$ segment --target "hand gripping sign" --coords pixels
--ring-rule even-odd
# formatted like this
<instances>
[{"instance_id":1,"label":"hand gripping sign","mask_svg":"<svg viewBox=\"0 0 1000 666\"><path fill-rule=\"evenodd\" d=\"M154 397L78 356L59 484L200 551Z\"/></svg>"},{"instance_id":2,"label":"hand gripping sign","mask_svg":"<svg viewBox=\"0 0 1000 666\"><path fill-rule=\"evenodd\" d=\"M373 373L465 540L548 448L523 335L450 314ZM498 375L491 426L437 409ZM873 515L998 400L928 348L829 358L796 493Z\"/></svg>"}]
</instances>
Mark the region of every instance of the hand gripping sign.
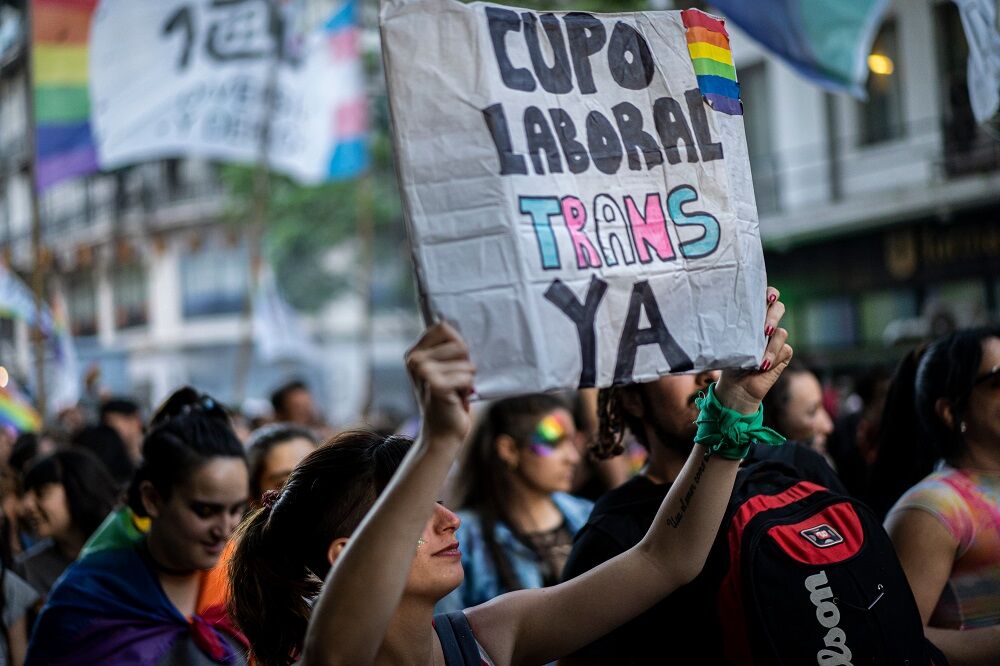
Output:
<instances>
[{"instance_id":1,"label":"hand gripping sign","mask_svg":"<svg viewBox=\"0 0 1000 666\"><path fill-rule=\"evenodd\" d=\"M695 10L624 14L544 13L483 3L463 4L450 0L383 0L380 22L398 168L425 318L442 317L455 322L468 343L478 368L477 391L486 398L524 392L648 381L660 375L712 368L756 365L764 350L765 274L735 71L723 22Z\"/></svg>"}]
</instances>

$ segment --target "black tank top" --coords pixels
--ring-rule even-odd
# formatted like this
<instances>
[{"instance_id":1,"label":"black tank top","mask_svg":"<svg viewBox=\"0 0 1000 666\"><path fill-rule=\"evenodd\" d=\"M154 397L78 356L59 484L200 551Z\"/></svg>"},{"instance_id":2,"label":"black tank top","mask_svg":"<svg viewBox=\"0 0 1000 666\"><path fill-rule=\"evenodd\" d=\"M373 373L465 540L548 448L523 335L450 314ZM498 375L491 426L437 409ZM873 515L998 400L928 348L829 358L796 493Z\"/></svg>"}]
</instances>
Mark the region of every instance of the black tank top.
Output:
<instances>
[{"instance_id":1,"label":"black tank top","mask_svg":"<svg viewBox=\"0 0 1000 666\"><path fill-rule=\"evenodd\" d=\"M483 666L490 663L484 659L467 618L462 610L434 616L434 627L440 641L445 660L446 666Z\"/></svg>"}]
</instances>

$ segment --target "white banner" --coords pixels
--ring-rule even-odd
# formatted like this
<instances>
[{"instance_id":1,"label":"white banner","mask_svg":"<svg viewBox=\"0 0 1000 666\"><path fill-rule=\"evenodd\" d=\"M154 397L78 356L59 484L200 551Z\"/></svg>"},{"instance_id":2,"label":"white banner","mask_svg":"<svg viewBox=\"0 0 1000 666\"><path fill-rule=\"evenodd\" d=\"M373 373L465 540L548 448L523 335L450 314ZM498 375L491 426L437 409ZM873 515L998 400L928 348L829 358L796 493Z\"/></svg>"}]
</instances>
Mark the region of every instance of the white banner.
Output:
<instances>
[{"instance_id":1,"label":"white banner","mask_svg":"<svg viewBox=\"0 0 1000 666\"><path fill-rule=\"evenodd\" d=\"M197 155L228 161L251 163L258 159L269 83L274 84L268 156L270 166L308 184L353 175L365 167L366 110L353 2L347 2L322 26L303 35L295 2L188 0L101 0L92 24L90 51L90 86L93 128L102 169L111 169L131 163L177 155Z\"/></svg>"},{"instance_id":2,"label":"white banner","mask_svg":"<svg viewBox=\"0 0 1000 666\"><path fill-rule=\"evenodd\" d=\"M381 26L398 168L425 314L457 322L478 366L477 391L484 397L583 386L600 386L650 380L662 374L731 366L755 367L764 351L765 274L735 72L723 23L699 12L658 12L627 14L544 13L479 3L466 5L450 0L386 0L381 8Z\"/></svg>"}]
</instances>

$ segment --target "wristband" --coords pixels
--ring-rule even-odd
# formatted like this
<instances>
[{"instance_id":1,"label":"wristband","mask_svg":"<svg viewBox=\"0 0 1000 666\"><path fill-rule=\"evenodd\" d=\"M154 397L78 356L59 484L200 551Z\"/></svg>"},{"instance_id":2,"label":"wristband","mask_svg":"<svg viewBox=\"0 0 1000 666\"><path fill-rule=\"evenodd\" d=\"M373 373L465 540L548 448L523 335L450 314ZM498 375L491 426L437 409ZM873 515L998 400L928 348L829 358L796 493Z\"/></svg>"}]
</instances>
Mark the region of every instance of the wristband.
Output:
<instances>
[{"instance_id":1,"label":"wristband","mask_svg":"<svg viewBox=\"0 0 1000 666\"><path fill-rule=\"evenodd\" d=\"M696 421L697 431L694 442L707 448L705 459L716 454L728 460L742 460L749 452L751 444L761 442L771 446L780 446L785 442L785 438L774 430L763 426L763 405L755 413L744 415L721 404L716 396L713 383L709 387L707 393L701 393L694 403L701 411Z\"/></svg>"}]
</instances>

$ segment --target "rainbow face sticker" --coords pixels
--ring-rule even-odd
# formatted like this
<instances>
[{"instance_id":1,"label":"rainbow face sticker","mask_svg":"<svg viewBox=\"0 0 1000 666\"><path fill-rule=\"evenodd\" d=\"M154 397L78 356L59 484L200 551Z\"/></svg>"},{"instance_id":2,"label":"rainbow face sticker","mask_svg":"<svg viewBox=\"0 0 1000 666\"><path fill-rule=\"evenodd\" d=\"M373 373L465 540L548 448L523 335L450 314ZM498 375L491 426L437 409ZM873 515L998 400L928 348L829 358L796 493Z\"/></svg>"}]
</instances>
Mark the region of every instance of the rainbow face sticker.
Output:
<instances>
[{"instance_id":1,"label":"rainbow face sticker","mask_svg":"<svg viewBox=\"0 0 1000 666\"><path fill-rule=\"evenodd\" d=\"M569 431L568 423L564 414L556 412L548 415L540 420L530 440L530 449L537 455L544 457L551 455L555 449L566 437Z\"/></svg>"}]
</instances>

